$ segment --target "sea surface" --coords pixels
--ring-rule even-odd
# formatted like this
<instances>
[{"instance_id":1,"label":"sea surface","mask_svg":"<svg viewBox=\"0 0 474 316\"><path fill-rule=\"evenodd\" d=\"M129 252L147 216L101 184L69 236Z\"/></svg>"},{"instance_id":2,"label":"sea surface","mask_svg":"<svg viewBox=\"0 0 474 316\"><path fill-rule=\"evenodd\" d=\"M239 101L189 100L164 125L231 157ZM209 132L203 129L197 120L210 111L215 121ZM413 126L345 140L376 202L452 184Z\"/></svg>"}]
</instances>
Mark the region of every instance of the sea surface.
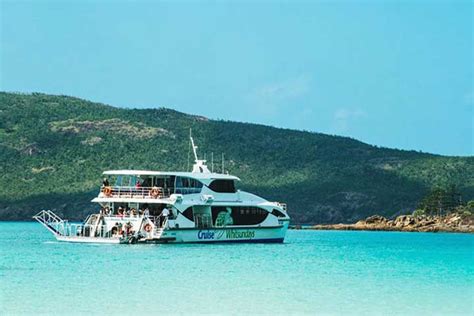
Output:
<instances>
[{"instance_id":1,"label":"sea surface","mask_svg":"<svg viewBox=\"0 0 474 316\"><path fill-rule=\"evenodd\" d=\"M29 314L85 315L170 314L335 314L460 315L474 315L474 235L463 234L429 233L323 231L289 231L284 244L210 244L152 245L106 245L57 243L51 234L36 223L0 222L0 315Z\"/></svg>"}]
</instances>

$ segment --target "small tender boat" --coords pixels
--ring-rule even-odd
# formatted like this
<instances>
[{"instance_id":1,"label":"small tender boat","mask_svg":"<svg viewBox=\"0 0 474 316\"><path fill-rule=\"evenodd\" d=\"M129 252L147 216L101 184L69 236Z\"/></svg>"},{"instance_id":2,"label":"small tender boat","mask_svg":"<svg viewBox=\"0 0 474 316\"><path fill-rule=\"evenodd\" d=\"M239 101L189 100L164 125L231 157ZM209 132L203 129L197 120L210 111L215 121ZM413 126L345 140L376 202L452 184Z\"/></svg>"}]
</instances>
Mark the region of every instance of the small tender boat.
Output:
<instances>
[{"instance_id":1,"label":"small tender boat","mask_svg":"<svg viewBox=\"0 0 474 316\"><path fill-rule=\"evenodd\" d=\"M93 243L149 243L228 242L283 242L290 220L286 208L286 204L268 201L253 194L236 189L235 184L240 178L227 174L210 172L205 161L198 158L195 144L191 136L191 142L195 160L192 172L175 172L132 170L113 170L104 172L104 182L97 197L91 201L99 204L101 208L99 213L89 215L82 224L72 223L62 219L51 211L45 209L33 217L48 229L58 241Z\"/></svg>"}]
</instances>

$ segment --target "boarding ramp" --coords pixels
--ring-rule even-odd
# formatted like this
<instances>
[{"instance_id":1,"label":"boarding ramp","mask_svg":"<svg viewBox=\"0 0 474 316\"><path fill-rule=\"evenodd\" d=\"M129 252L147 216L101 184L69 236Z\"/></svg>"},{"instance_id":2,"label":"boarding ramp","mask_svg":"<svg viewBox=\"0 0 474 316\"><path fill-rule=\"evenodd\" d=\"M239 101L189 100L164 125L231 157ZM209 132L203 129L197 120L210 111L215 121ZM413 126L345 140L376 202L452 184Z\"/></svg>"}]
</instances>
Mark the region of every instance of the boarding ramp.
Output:
<instances>
[{"instance_id":1,"label":"boarding ramp","mask_svg":"<svg viewBox=\"0 0 474 316\"><path fill-rule=\"evenodd\" d=\"M55 235L58 236L64 236L63 229L65 221L62 219L60 217L50 210L42 210L37 214L33 216L33 218L43 225L46 228Z\"/></svg>"}]
</instances>

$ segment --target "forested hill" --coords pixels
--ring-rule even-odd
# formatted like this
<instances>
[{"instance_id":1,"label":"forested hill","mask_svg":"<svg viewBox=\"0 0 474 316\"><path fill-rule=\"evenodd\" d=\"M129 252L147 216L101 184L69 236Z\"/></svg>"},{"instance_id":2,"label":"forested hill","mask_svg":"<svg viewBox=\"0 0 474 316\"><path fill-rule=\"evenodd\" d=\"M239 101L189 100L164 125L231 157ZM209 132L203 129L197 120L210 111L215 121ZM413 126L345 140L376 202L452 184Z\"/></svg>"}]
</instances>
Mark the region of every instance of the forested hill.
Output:
<instances>
[{"instance_id":1,"label":"forested hill","mask_svg":"<svg viewBox=\"0 0 474 316\"><path fill-rule=\"evenodd\" d=\"M353 222L374 213L389 217L412 210L427 192L434 186L456 185L465 200L474 198L474 157L446 157L416 152L375 147L349 138L244 123L210 120L203 117L184 114L170 109L124 109L91 102L72 97L37 94L0 93L0 219L28 219L40 209L54 209L59 215L78 219L97 207L89 201L98 192L102 171L109 169L186 170L189 150L189 128L193 129L193 135L199 146L200 155L207 154L208 161L212 151L217 158L223 152L226 159L226 170L242 179L240 189L252 191L270 200L286 201L294 223L320 223Z\"/></svg>"}]
</instances>

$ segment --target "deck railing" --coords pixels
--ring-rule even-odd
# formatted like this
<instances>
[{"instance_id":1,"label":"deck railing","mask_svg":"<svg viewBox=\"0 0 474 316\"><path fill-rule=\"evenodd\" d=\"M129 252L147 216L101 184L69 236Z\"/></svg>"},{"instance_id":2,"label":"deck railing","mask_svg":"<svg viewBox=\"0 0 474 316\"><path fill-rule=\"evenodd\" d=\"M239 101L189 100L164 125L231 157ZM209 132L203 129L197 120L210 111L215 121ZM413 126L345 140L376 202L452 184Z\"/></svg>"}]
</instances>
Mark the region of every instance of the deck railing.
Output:
<instances>
[{"instance_id":1,"label":"deck railing","mask_svg":"<svg viewBox=\"0 0 474 316\"><path fill-rule=\"evenodd\" d=\"M105 215L92 214L87 217L89 220L92 216L96 216L89 223L87 219L84 223L70 223L67 221L62 219L51 211L49 210L43 210L32 217L42 224L56 236L73 237L119 238L136 232L129 226L127 231L126 225L112 225L100 224L95 221L99 215L109 219L117 218L118 223L123 223L125 218L142 218L142 223L138 229L142 230L144 223L152 223L155 231L161 235L161 233L167 225L168 218L163 216L137 215L125 215L121 216L115 215Z\"/></svg>"},{"instance_id":2,"label":"deck railing","mask_svg":"<svg viewBox=\"0 0 474 316\"><path fill-rule=\"evenodd\" d=\"M173 194L196 194L201 192L201 188L173 188L151 187L122 186L111 186L107 187L102 187L100 190L100 195L106 197L133 198L150 199L165 198L169 198Z\"/></svg>"},{"instance_id":3,"label":"deck railing","mask_svg":"<svg viewBox=\"0 0 474 316\"><path fill-rule=\"evenodd\" d=\"M172 194L174 190L170 188L151 187L119 186L111 186L107 187L102 187L100 191L100 195L107 197L132 198L152 199L163 198L168 198Z\"/></svg>"},{"instance_id":4,"label":"deck railing","mask_svg":"<svg viewBox=\"0 0 474 316\"><path fill-rule=\"evenodd\" d=\"M117 229L119 228L114 229L109 226L105 225L100 225L73 223L69 223L65 222L57 225L56 228L61 236L70 237L82 237L111 238L115 237L118 238L123 236L124 232L126 233L125 227L122 227L122 230Z\"/></svg>"},{"instance_id":5,"label":"deck railing","mask_svg":"<svg viewBox=\"0 0 474 316\"><path fill-rule=\"evenodd\" d=\"M99 237L106 238L117 237L122 237L124 232L126 235L126 230L124 226L119 230L118 228L114 229L116 226L110 227L110 225L101 225L74 223L70 223L64 222L57 225L57 229L62 236L77 237ZM167 218L161 219L161 226L160 223L160 216L154 217L148 217L149 220L153 222L156 231L165 228L167 224Z\"/></svg>"}]
</instances>

